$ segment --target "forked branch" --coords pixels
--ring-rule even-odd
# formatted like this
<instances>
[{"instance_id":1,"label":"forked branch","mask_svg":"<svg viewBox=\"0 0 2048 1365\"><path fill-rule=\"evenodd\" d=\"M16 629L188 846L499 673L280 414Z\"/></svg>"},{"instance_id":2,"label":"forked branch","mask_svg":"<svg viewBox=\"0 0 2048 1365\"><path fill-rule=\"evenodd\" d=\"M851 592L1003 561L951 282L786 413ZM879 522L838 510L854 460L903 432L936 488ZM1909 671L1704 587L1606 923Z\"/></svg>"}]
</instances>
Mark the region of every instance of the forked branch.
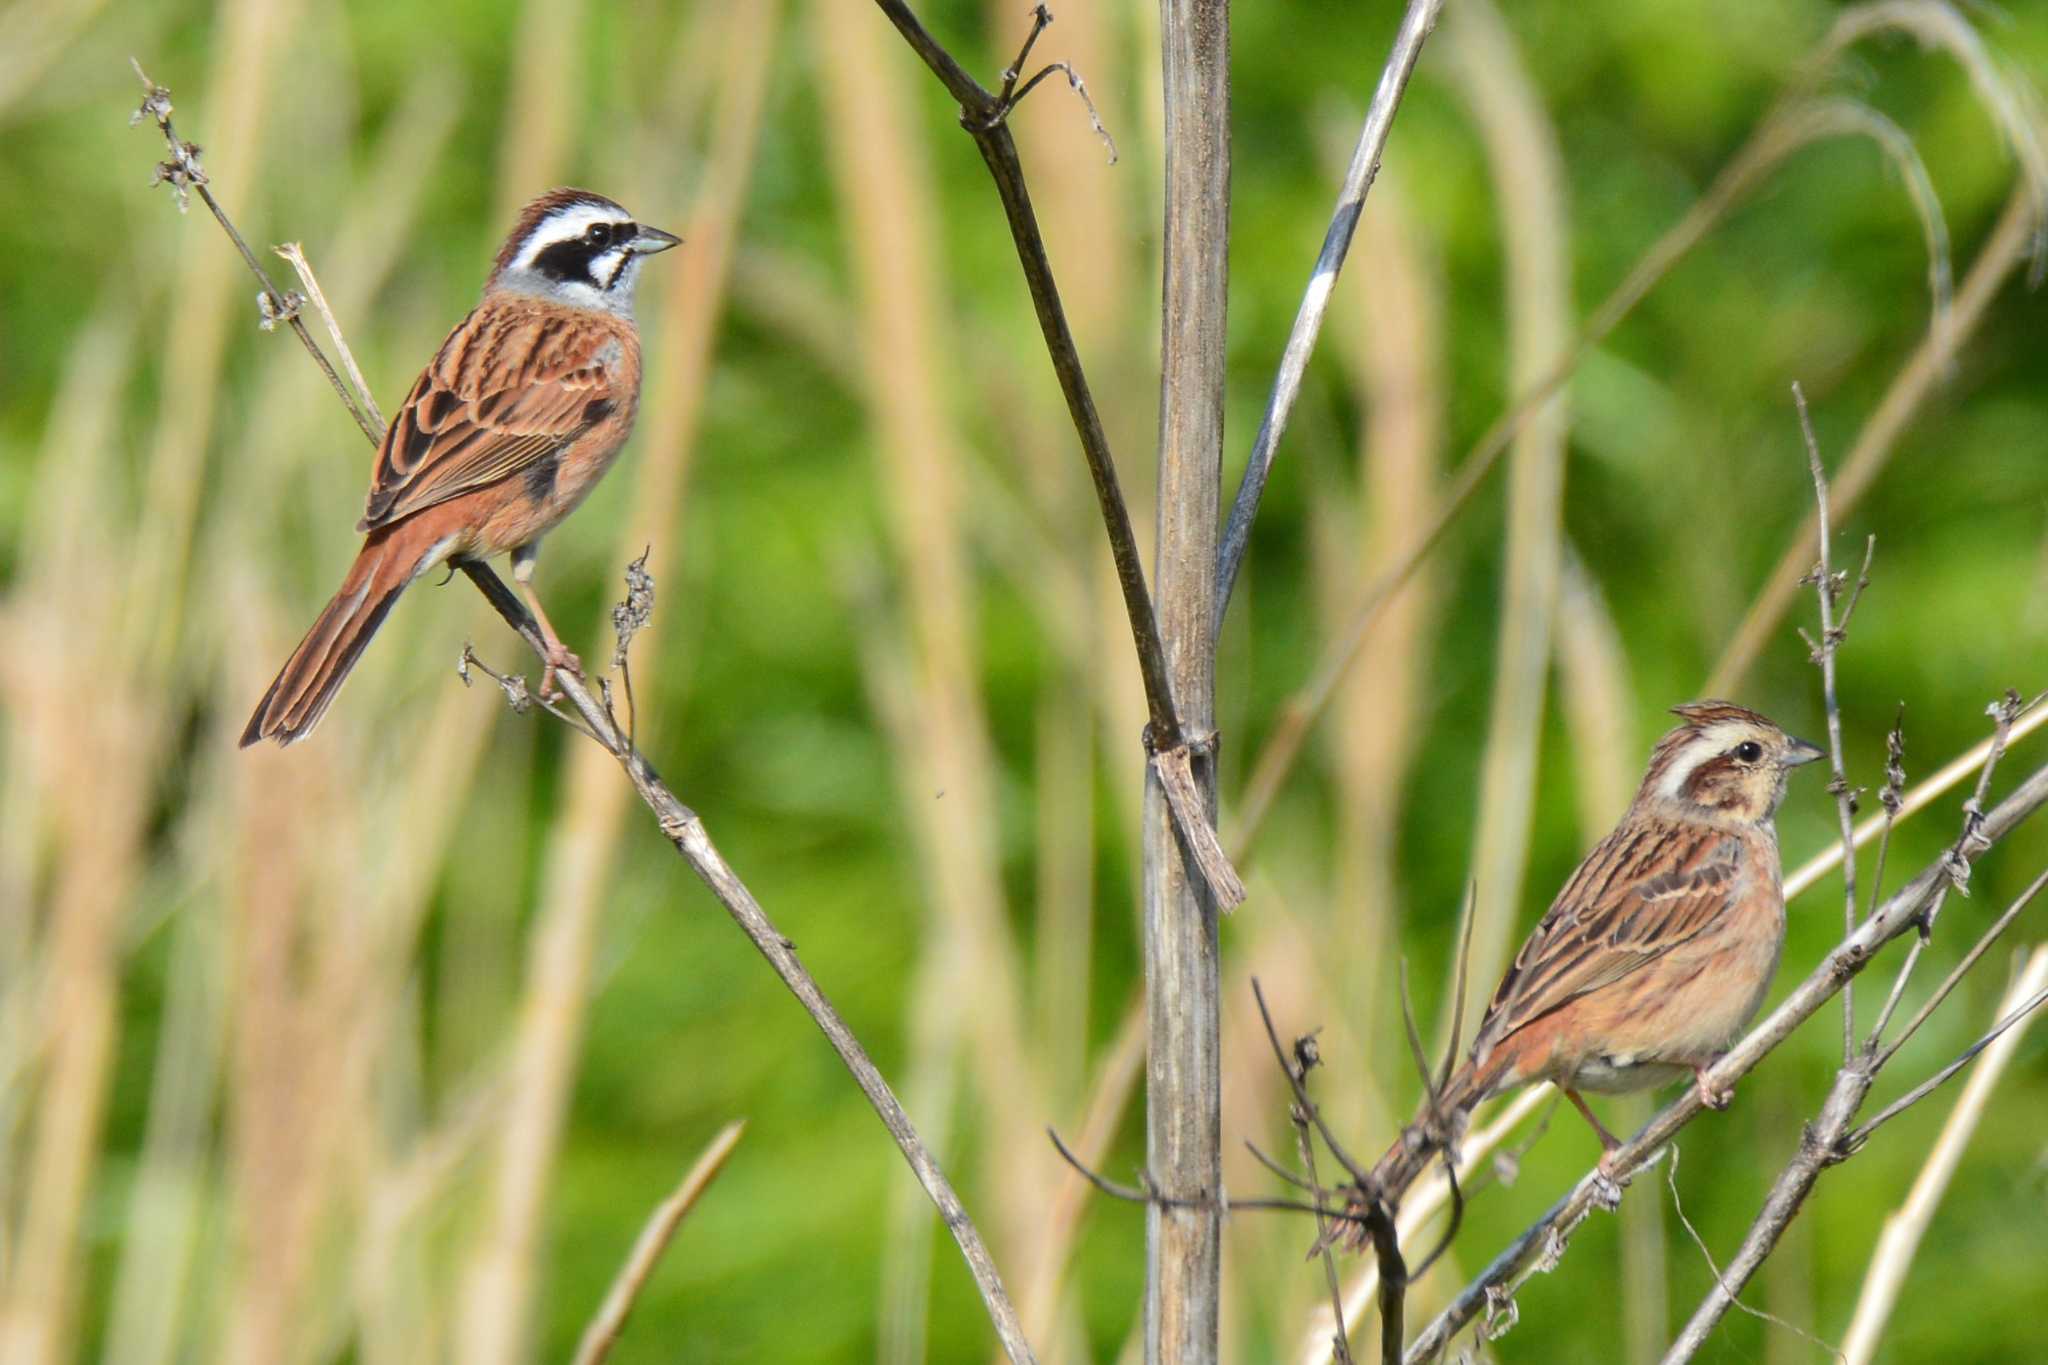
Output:
<instances>
[{"instance_id":1,"label":"forked branch","mask_svg":"<svg viewBox=\"0 0 2048 1365\"><path fill-rule=\"evenodd\" d=\"M973 140L994 180L1052 366L1068 407L1094 487L1138 661L1148 707L1146 742L1149 761L1166 789L1183 848L1220 907L1228 909L1244 901L1245 890L1193 789L1192 760L1214 745L1214 735L1193 733L1185 726L1173 692L1163 639L1143 568L1142 558L1109 443L1062 303L1008 119L1018 103L1053 67L1019 84L1019 76L1038 37L1053 18L1043 4L1033 8L1031 28L1017 58L1005 72L998 91L985 89L925 28L903 0L875 0L879 8L959 105L961 126ZM1086 102L1085 86L1067 69L1070 82ZM1089 101L1087 111L1099 130L1101 123Z\"/></svg>"}]
</instances>

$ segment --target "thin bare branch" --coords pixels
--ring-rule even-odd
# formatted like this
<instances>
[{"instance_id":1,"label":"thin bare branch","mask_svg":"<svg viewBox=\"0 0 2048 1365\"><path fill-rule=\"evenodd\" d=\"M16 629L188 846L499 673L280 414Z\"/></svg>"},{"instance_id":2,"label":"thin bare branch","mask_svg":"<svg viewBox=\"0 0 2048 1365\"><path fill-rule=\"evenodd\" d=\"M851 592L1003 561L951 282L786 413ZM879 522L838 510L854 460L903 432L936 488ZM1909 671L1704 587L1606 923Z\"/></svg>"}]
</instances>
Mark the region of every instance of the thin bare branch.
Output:
<instances>
[{"instance_id":1,"label":"thin bare branch","mask_svg":"<svg viewBox=\"0 0 2048 1365\"><path fill-rule=\"evenodd\" d=\"M2048 988L2035 993L2010 1012L1954 1060L1879 1112L1843 1139L1844 1151L1852 1153L1865 1144L1878 1128L1919 1102L1954 1076L2006 1032L2024 1019L2048 999Z\"/></svg>"},{"instance_id":2,"label":"thin bare branch","mask_svg":"<svg viewBox=\"0 0 2048 1365\"><path fill-rule=\"evenodd\" d=\"M1854 834L1855 794L1847 783L1837 685L1836 655L1846 631L1847 612L1838 626L1835 612L1840 586L1832 568L1827 479L1802 386L1794 381L1792 392L1816 497L1819 555L1814 580L1822 634L1818 643L1809 640L1813 661L1820 668L1832 777L1829 790L1835 799L1841 834L1845 935L1854 932L1858 913ZM1844 981L1841 994L1843 1010L1843 1056L1845 1066L1855 1052L1855 1016L1851 983ZM1867 580L1869 560L1866 556L1864 575L1855 593L1858 599Z\"/></svg>"},{"instance_id":3,"label":"thin bare branch","mask_svg":"<svg viewBox=\"0 0 2048 1365\"><path fill-rule=\"evenodd\" d=\"M1987 929L1898 1034L1875 1058L1873 1066L1881 1070L1905 1043L1910 1039L2017 917L2048 883L2048 871L2043 871ZM1872 1037L1873 1045L1879 1036L1874 1030ZM1901 972L1901 988L1905 982Z\"/></svg>"},{"instance_id":4,"label":"thin bare branch","mask_svg":"<svg viewBox=\"0 0 2048 1365\"><path fill-rule=\"evenodd\" d=\"M1367 198L1378 172L1395 116L1421 51L1443 8L1443 0L1410 0L1367 112L1329 224L1277 370L1268 402L1232 507L1219 552L1215 598L1216 629L1220 632L1280 439L1285 430Z\"/></svg>"},{"instance_id":5,"label":"thin bare branch","mask_svg":"<svg viewBox=\"0 0 2048 1365\"><path fill-rule=\"evenodd\" d=\"M1868 819L1856 828L1855 844L1859 849L1875 838L1881 838L1886 829L1919 813L1961 782L1977 774L1991 756L1998 736L1988 736L1904 793L1897 812ZM1788 901L1803 893L1837 865L1843 853L1839 843L1832 843L1785 877L1784 888ZM2048 723L2048 706L2030 709L2014 723L2007 742L2016 742Z\"/></svg>"},{"instance_id":6,"label":"thin bare branch","mask_svg":"<svg viewBox=\"0 0 2048 1365\"><path fill-rule=\"evenodd\" d=\"M292 241L273 248L274 253L292 265L304 288L306 298L323 321L360 405L374 427L381 432L387 425L371 389L358 364L301 244Z\"/></svg>"}]
</instances>

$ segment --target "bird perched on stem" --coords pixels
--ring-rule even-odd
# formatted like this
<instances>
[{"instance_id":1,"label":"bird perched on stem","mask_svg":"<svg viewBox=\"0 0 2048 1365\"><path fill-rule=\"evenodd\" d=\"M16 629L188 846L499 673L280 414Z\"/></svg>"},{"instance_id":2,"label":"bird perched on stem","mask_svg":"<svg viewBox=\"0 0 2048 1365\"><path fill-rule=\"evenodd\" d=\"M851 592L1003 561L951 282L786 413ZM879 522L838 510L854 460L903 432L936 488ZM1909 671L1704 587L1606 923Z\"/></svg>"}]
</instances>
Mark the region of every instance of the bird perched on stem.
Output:
<instances>
[{"instance_id":1,"label":"bird perched on stem","mask_svg":"<svg viewBox=\"0 0 2048 1365\"><path fill-rule=\"evenodd\" d=\"M1394 1204L1434 1152L1455 1141L1474 1105L1504 1090L1545 1079L1556 1083L1594 1128L1607 1154L1619 1146L1579 1094L1647 1089L1691 1074L1707 1106L1725 1108L1730 1096L1709 1091L1704 1074L1754 1017L1776 972L1786 928L1779 853L1773 821L1792 769L1824 755L1754 711L1716 700L1673 707L1682 722L1658 740L1640 788L1620 824L1582 861L1525 943L1492 997L1468 1057L1373 1170L1377 1197Z\"/></svg>"},{"instance_id":2,"label":"bird perched on stem","mask_svg":"<svg viewBox=\"0 0 2048 1365\"><path fill-rule=\"evenodd\" d=\"M514 578L549 646L540 693L552 697L556 671L581 672L531 590L532 572L540 539L572 511L612 463L630 432L637 410L642 366L632 301L644 257L678 245L679 237L641 224L610 199L578 189L557 189L527 204L498 254L478 307L454 329L418 379L379 444L361 530L367 537L344 581L259 703L240 741L244 748L267 737L287 746L312 732L403 588L438 565L511 553Z\"/></svg>"}]
</instances>

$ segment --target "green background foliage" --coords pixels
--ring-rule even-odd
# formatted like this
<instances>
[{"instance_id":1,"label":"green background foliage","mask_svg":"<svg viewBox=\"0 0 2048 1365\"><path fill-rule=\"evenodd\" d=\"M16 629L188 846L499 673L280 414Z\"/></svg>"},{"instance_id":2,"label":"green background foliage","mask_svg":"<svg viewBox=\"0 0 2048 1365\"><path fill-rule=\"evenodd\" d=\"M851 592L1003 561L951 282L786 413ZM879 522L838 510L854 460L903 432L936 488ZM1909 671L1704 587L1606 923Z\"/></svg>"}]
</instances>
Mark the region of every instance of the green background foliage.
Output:
<instances>
[{"instance_id":1,"label":"green background foliage","mask_svg":"<svg viewBox=\"0 0 2048 1365\"><path fill-rule=\"evenodd\" d=\"M622 466L550 542L539 582L584 659L607 656L622 531L642 525L668 554L643 660L643 744L695 808L942 1148L1015 1287L1061 1184L1037 1125L1072 1133L1136 990L1134 669L1109 596L1106 553L986 174L951 107L875 12L873 53L851 57L823 2L745 10L769 50L750 172L731 239L698 230L719 190L742 7L14 0L0 54L0 1186L8 1227L32 1205L53 1040L105 1024L102 1121L67 1263L79 1273L71 1349L108 1358L224 1359L236 1342L288 1343L288 1359L461 1357L463 1298L492 1223L507 1095L557 884L595 799L573 780L577 740L471 692L487 716L431 802L423 778L464 639L501 665L515 657L499 625L462 583L418 586L314 740L282 757L236 755L230 741L268 674L352 554L361 437L282 333L259 334L229 246L145 184L161 145L124 125L132 54L173 91L258 250L303 241L330 291L370 297L343 319L378 398L395 403L438 338L472 303L511 206L555 182L584 184L691 239L653 264L643 307L649 414ZM539 1208L529 1300L496 1311L531 1324L530 1354L566 1356L648 1212L723 1122L750 1123L646 1291L614 1359L985 1358L992 1342L958 1257L809 1021L632 806L579 874L593 890L588 987L573 1006L581 1037ZM1927 249L1902 177L1866 140L1832 140L1791 156L1575 373L1561 530L1619 644L1619 690L1593 703L1633 766L1662 726L1662 708L1699 691L1811 504L1788 385L1802 381L1830 464L1847 450L1930 323ZM1384 1142L1416 1101L1394 1005L1392 952L1405 953L1429 1034L1440 1015L1467 875L1500 625L1507 485L1496 475L1428 563L1430 605L1399 645L1367 644L1415 690L1397 709L1365 696L1314 736L1245 866L1253 899L1225 927L1227 1177L1234 1193L1270 1192L1239 1140L1289 1150L1283 1103L1248 1010L1254 970L1274 988L1283 1030L1325 1026L1319 1088L1362 1152ZM1269 490L1219 671L1225 836L1251 760L1314 667L1373 555L1371 405L1358 349L1429 361L1422 399L1442 416L1419 456L1437 488L1510 397L1501 186L1450 74L1447 32L1426 53L1368 218L1398 206L1437 325L1410 337L1338 339L1398 267L1365 246L1354 255ZM1882 782L1883 734L1904 705L1916 780L1985 733L1984 705L2007 687L2040 691L2048 645L2048 350L2040 295L2008 280L1867 496L1844 518L1838 554L1877 539L1876 572L1841 660L1851 781ZM1515 4L1506 16L1563 167L1573 327L1696 200L1764 117L1838 11L1820 3ZM1119 144L1113 168L1058 80L1017 116L1105 418L1147 538L1157 396L1156 22L1141 2L1071 0L1040 55L1076 58ZM1233 485L1397 18L1397 6L1240 3L1235 28L1228 481ZM1920 1250L1883 1359L2016 1361L2036 1352L2048 1242L2045 1045L2023 1043ZM1910 135L1938 193L1960 280L2013 192L2016 163L1955 61L1896 37L1860 43L1826 80ZM1625 1298L1677 1324L1712 1281L1659 1176L1629 1196L1668 1211L1648 1228L1662 1262L1624 1254L1616 1219L1595 1215L1495 1349L1504 1360L1623 1359ZM1946 1112L1945 1094L1824 1181L1787 1245L1745 1298L1824 1338L1843 1332L1884 1215L1904 1196ZM1686 1212L1725 1257L1839 1060L1839 1012L1827 1010L1680 1140ZM1225 1261L1231 1359L1288 1356L1320 1291L1305 1223L1243 1214ZM1142 1213L1087 1201L1045 1359L1114 1358L1143 1298ZM1579 805L1591 779L1568 707L1545 707L1518 933L1598 832ZM964 637L935 639L911 509L939 505L893 462L890 384L909 383L941 431ZM1470 1206L1456 1270L1473 1273L1595 1155L1576 1118L1555 1124ZM2018 835L1945 912L1914 1000L2041 866L2048 832ZM2003 947L1903 1054L1879 1102L1963 1047L1991 1019L2012 958ZM1815 739L1822 708L1794 622L1770 638L1736 697ZM1344 859L1359 855L1339 753L1378 738L1410 755L1386 773L1373 844L1386 893L1362 904ZM984 746L969 756L973 792L931 778L932 673L956 649ZM929 26L992 80L1022 33L1015 3L921 5ZM696 261L732 253L707 372L690 386L673 284ZM99 960L115 993L103 1016L62 956L75 891L109 877ZM323 955L345 952L376 903L402 930L359 994L323 995ZM409 1159L440 1150L378 1286L364 1230ZM2040 80L2048 10L1972 14L2007 74ZM637 483L658 404L697 403L667 455L690 457L679 494L650 506ZM1838 882L1794 907L1785 979L1800 975L1840 936ZM1821 780L1800 777L1779 824L1788 866L1823 848L1834 825ZM911 184L932 235L913 253L854 207L862 187ZM1820 1348L1742 1313L1722 1326L1712 1359L1819 1358ZM1957 827L1958 794L1900 831L1893 876L1935 857ZM324 1092L347 1095L348 1120L295 1163L290 1126ZM979 798L987 858L948 846L932 805ZM907 292L930 349L879 346L871 320ZM1126 1103L1101 1164L1128 1178L1143 1151L1142 1104ZM306 1198L303 1274L282 1281L277 1201ZM992 918L958 912L946 858L967 858L994 893ZM877 100L903 119L900 141L863 145L851 104ZM382 1009L354 1071L328 1069L336 1030ZM253 82L248 127L224 128L224 86ZM178 324L218 310L218 343ZM1455 1287L1440 1267L1417 1312ZM417 877L408 892L379 881L392 867Z\"/></svg>"}]
</instances>

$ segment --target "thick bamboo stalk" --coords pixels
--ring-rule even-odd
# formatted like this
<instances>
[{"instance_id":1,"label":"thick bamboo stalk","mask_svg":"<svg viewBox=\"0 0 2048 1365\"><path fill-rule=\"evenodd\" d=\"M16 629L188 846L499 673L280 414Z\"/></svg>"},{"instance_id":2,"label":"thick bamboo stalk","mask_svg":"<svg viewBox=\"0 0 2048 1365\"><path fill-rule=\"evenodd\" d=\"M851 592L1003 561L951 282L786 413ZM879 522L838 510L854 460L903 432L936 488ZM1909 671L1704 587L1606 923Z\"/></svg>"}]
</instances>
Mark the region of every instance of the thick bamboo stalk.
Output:
<instances>
[{"instance_id":1,"label":"thick bamboo stalk","mask_svg":"<svg viewBox=\"0 0 2048 1365\"><path fill-rule=\"evenodd\" d=\"M1215 570L1223 429L1229 178L1228 0L1161 0L1165 149L1165 202L1156 607L1172 690L1186 734L1199 739L1214 727ZM1154 1362L1213 1362L1218 1348L1220 1101L1217 905L1183 851L1156 768L1147 783L1144 810L1144 951L1148 1001L1148 1171L1159 1192L1174 1203L1148 1206L1147 1359ZM1205 749L1196 770L1201 794L1214 820L1214 749Z\"/></svg>"}]
</instances>

